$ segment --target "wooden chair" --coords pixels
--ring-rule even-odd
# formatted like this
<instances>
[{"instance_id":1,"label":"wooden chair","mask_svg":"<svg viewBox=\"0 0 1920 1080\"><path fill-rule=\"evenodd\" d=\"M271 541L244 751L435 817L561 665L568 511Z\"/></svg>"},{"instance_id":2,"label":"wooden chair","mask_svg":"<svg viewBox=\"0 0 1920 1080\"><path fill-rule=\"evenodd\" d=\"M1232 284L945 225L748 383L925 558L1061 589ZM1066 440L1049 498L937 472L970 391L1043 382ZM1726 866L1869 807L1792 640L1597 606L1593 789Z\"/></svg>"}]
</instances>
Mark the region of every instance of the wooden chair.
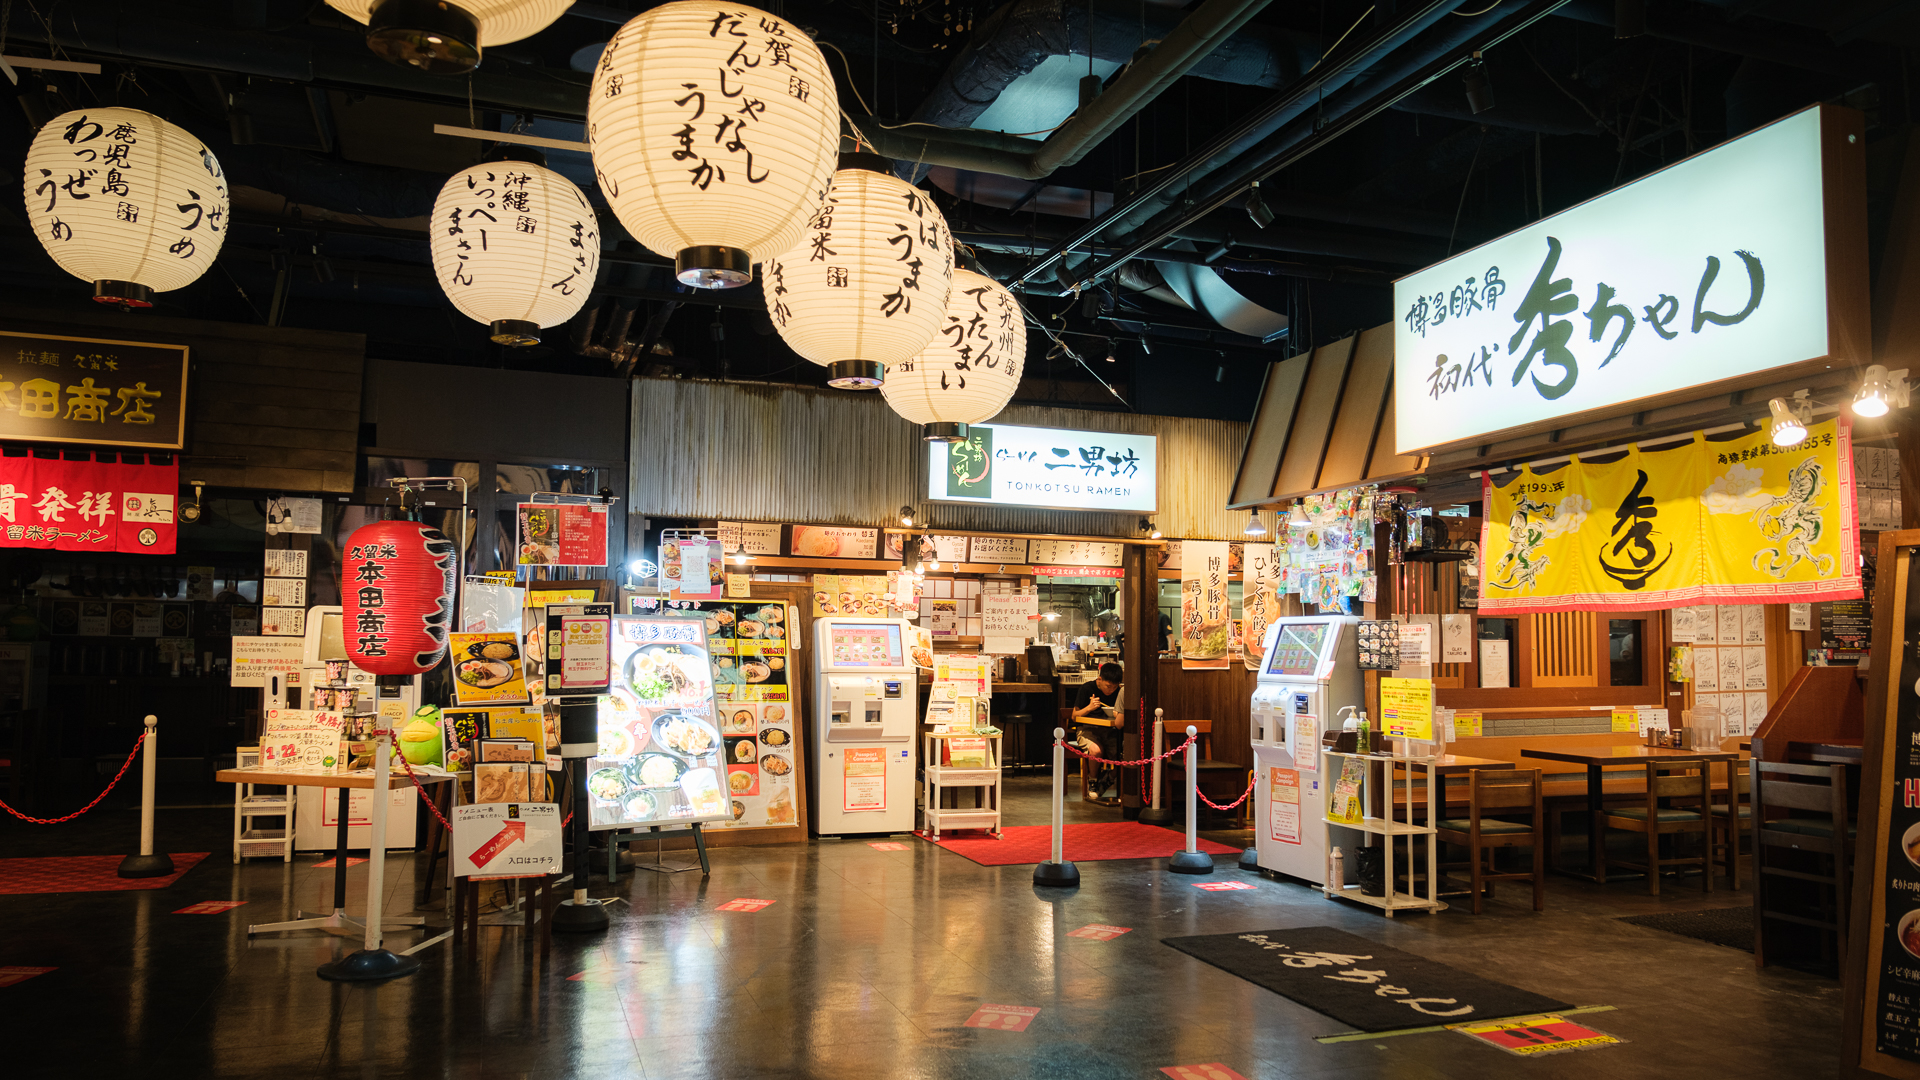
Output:
<instances>
[{"instance_id":1,"label":"wooden chair","mask_svg":"<svg viewBox=\"0 0 1920 1080\"><path fill-rule=\"evenodd\" d=\"M1741 888L1743 862L1746 857L1742 849L1743 835L1752 831L1751 773L1747 761L1735 760L1727 763L1728 770L1727 803L1712 803L1709 814L1709 856L1721 853L1732 887L1737 890Z\"/></svg>"},{"instance_id":2,"label":"wooden chair","mask_svg":"<svg viewBox=\"0 0 1920 1080\"><path fill-rule=\"evenodd\" d=\"M1772 938L1770 924L1785 923L1812 928L1820 933L1821 952L1830 963L1845 955L1847 943L1850 866L1855 830L1850 820L1847 774L1845 765L1804 765L1756 760L1752 761L1751 782L1754 833L1755 933L1755 967L1765 967ZM1794 905L1783 884L1788 881L1810 882L1821 892L1813 905ZM1812 860L1786 855L1788 851L1812 852ZM1832 940L1832 953L1825 952L1829 936Z\"/></svg>"},{"instance_id":3,"label":"wooden chair","mask_svg":"<svg viewBox=\"0 0 1920 1080\"><path fill-rule=\"evenodd\" d=\"M1546 850L1540 769L1491 770L1479 769L1471 771L1468 778L1469 804L1467 819L1443 819L1435 822L1439 841L1468 847L1471 860L1470 880L1475 915L1482 912L1483 895L1492 896L1494 880L1532 879L1534 911L1543 911ZM1524 872L1498 872L1492 857L1496 848L1530 846L1532 850L1532 870ZM1522 807L1530 812L1530 824L1483 816L1483 812L1504 810L1510 814Z\"/></svg>"},{"instance_id":4,"label":"wooden chair","mask_svg":"<svg viewBox=\"0 0 1920 1080\"><path fill-rule=\"evenodd\" d=\"M1647 851L1645 864L1617 863L1624 868L1645 871L1649 895L1659 895L1661 868L1673 865L1700 865L1703 892L1713 891L1709 851L1705 846L1698 857L1661 857L1660 837L1694 832L1707 840L1707 812L1710 806L1710 773L1702 762L1664 762L1649 760L1643 805L1603 809L1604 828L1642 833L1646 837ZM1603 878L1608 866L1603 833L1599 864ZM1670 805L1660 805L1665 798Z\"/></svg>"},{"instance_id":5,"label":"wooden chair","mask_svg":"<svg viewBox=\"0 0 1920 1080\"><path fill-rule=\"evenodd\" d=\"M1121 806L1123 801L1120 797L1103 798L1096 787L1096 779L1104 767L1095 765L1086 759L1077 759L1083 801L1105 806ZM1058 725L1067 732L1067 738L1070 745L1077 737L1077 726L1110 728L1118 725L1118 721L1110 722L1103 718L1089 717L1075 718L1071 708L1061 707L1058 711Z\"/></svg>"}]
</instances>

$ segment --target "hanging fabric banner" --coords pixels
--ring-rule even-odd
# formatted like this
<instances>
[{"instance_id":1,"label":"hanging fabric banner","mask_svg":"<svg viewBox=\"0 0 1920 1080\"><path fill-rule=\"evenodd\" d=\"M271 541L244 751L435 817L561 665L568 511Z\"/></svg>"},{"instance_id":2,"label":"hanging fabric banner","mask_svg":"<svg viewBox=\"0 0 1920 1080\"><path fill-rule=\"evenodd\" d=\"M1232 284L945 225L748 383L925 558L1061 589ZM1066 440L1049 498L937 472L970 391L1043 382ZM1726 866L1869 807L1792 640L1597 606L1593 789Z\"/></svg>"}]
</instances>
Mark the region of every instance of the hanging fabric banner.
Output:
<instances>
[{"instance_id":1,"label":"hanging fabric banner","mask_svg":"<svg viewBox=\"0 0 1920 1080\"><path fill-rule=\"evenodd\" d=\"M0 546L65 551L109 551L151 554L174 554L179 464L155 465L138 462L136 454L133 462L46 459L29 456L0 457Z\"/></svg>"},{"instance_id":2,"label":"hanging fabric banner","mask_svg":"<svg viewBox=\"0 0 1920 1080\"><path fill-rule=\"evenodd\" d=\"M1220 541L1184 541L1183 545L1182 598L1180 636L1182 669L1227 669L1230 665L1231 613L1228 606L1228 543Z\"/></svg>"},{"instance_id":3,"label":"hanging fabric banner","mask_svg":"<svg viewBox=\"0 0 1920 1080\"><path fill-rule=\"evenodd\" d=\"M1280 563L1286 557L1284 548L1275 543L1246 543L1244 547L1243 567L1242 640L1242 658L1247 670L1258 670L1262 661L1262 653L1267 627L1279 614Z\"/></svg>"},{"instance_id":4,"label":"hanging fabric banner","mask_svg":"<svg viewBox=\"0 0 1920 1080\"><path fill-rule=\"evenodd\" d=\"M1634 448L1607 464L1572 462L1551 472L1519 468L1502 486L1485 477L1480 613L1658 609L1709 601L1753 604L1848 599L1862 596L1850 423L1843 417L1810 427L1807 439L1792 447L1775 446L1765 429L1730 441L1710 442L1697 432L1691 444L1647 452Z\"/></svg>"}]
</instances>

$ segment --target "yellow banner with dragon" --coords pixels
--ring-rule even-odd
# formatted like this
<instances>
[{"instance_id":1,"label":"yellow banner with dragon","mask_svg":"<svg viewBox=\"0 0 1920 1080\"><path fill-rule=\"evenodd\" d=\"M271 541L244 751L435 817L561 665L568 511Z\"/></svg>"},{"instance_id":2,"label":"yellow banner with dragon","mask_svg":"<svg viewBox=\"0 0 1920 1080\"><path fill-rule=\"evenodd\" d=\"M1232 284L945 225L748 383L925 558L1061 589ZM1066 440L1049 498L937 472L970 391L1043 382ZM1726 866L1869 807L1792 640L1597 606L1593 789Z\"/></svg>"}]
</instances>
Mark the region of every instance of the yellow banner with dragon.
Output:
<instances>
[{"instance_id":1,"label":"yellow banner with dragon","mask_svg":"<svg viewBox=\"0 0 1920 1080\"><path fill-rule=\"evenodd\" d=\"M1784 603L1856 598L1862 596L1850 424L1841 417L1808 428L1808 438L1793 447L1775 446L1765 430L1723 441L1709 441L1702 432L1675 448L1605 455L1594 463L1575 457L1565 465L1485 477L1480 613L1658 609L1698 603Z\"/></svg>"}]
</instances>

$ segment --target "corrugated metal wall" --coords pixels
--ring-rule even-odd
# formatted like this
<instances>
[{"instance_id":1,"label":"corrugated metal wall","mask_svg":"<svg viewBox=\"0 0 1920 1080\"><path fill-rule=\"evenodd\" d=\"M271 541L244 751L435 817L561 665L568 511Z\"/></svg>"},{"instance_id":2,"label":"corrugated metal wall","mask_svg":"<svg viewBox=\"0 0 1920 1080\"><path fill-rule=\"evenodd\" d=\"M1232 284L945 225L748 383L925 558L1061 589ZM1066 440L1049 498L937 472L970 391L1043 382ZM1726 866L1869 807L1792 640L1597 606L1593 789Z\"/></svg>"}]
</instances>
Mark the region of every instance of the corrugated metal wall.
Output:
<instances>
[{"instance_id":1,"label":"corrugated metal wall","mask_svg":"<svg viewBox=\"0 0 1920 1080\"><path fill-rule=\"evenodd\" d=\"M649 516L864 525L891 523L903 502L919 507L934 529L1137 537L1140 515L1000 508L927 502L925 449L916 428L894 414L878 394L691 380L643 379L633 382L632 508ZM1169 538L1239 539L1246 515L1225 510L1246 432L1246 423L1042 407L1010 407L994 420L1005 424L1159 435L1159 526Z\"/></svg>"}]
</instances>

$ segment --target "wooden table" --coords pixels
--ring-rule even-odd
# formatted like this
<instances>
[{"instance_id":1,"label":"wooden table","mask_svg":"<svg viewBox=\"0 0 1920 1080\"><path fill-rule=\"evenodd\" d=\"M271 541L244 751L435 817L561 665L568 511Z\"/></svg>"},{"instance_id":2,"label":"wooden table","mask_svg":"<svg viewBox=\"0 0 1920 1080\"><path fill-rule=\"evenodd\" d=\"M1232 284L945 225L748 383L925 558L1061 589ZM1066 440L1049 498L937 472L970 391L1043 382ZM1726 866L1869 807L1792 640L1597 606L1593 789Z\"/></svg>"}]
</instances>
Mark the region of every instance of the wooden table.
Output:
<instances>
[{"instance_id":1,"label":"wooden table","mask_svg":"<svg viewBox=\"0 0 1920 1080\"><path fill-rule=\"evenodd\" d=\"M1053 683L1043 682L1003 682L997 681L992 684L993 693L1000 694L1052 693L1054 689Z\"/></svg>"},{"instance_id":2,"label":"wooden table","mask_svg":"<svg viewBox=\"0 0 1920 1080\"><path fill-rule=\"evenodd\" d=\"M1475 769L1490 768L1514 768L1514 763L1510 761L1469 756L1448 754L1435 759L1434 767L1436 773L1443 776L1468 772Z\"/></svg>"},{"instance_id":3,"label":"wooden table","mask_svg":"<svg viewBox=\"0 0 1920 1080\"><path fill-rule=\"evenodd\" d=\"M345 910L349 817L349 791L353 789L371 789L375 786L372 772L325 774L244 769L230 769L216 772L215 782L333 788L340 790L334 874L334 911L330 914L298 912L294 921L249 925L248 934L301 929L318 929L342 935L359 934L364 928L364 920L348 917ZM402 929L424 925L424 919L417 917L384 917L381 926ZM455 780L453 775L417 773L415 778L424 786ZM384 857L384 836L371 837L369 858ZM380 898L368 896L368 910L370 914L381 910Z\"/></svg>"},{"instance_id":4,"label":"wooden table","mask_svg":"<svg viewBox=\"0 0 1920 1080\"><path fill-rule=\"evenodd\" d=\"M1585 765L1587 769L1590 836L1590 867L1587 876L1591 880L1602 881L1600 870L1604 829L1603 810L1603 771L1605 766L1657 762L1699 762L1704 766L1709 762L1738 760L1738 752L1714 749L1678 749L1631 744L1627 745L1599 745L1522 749L1521 756Z\"/></svg>"}]
</instances>

